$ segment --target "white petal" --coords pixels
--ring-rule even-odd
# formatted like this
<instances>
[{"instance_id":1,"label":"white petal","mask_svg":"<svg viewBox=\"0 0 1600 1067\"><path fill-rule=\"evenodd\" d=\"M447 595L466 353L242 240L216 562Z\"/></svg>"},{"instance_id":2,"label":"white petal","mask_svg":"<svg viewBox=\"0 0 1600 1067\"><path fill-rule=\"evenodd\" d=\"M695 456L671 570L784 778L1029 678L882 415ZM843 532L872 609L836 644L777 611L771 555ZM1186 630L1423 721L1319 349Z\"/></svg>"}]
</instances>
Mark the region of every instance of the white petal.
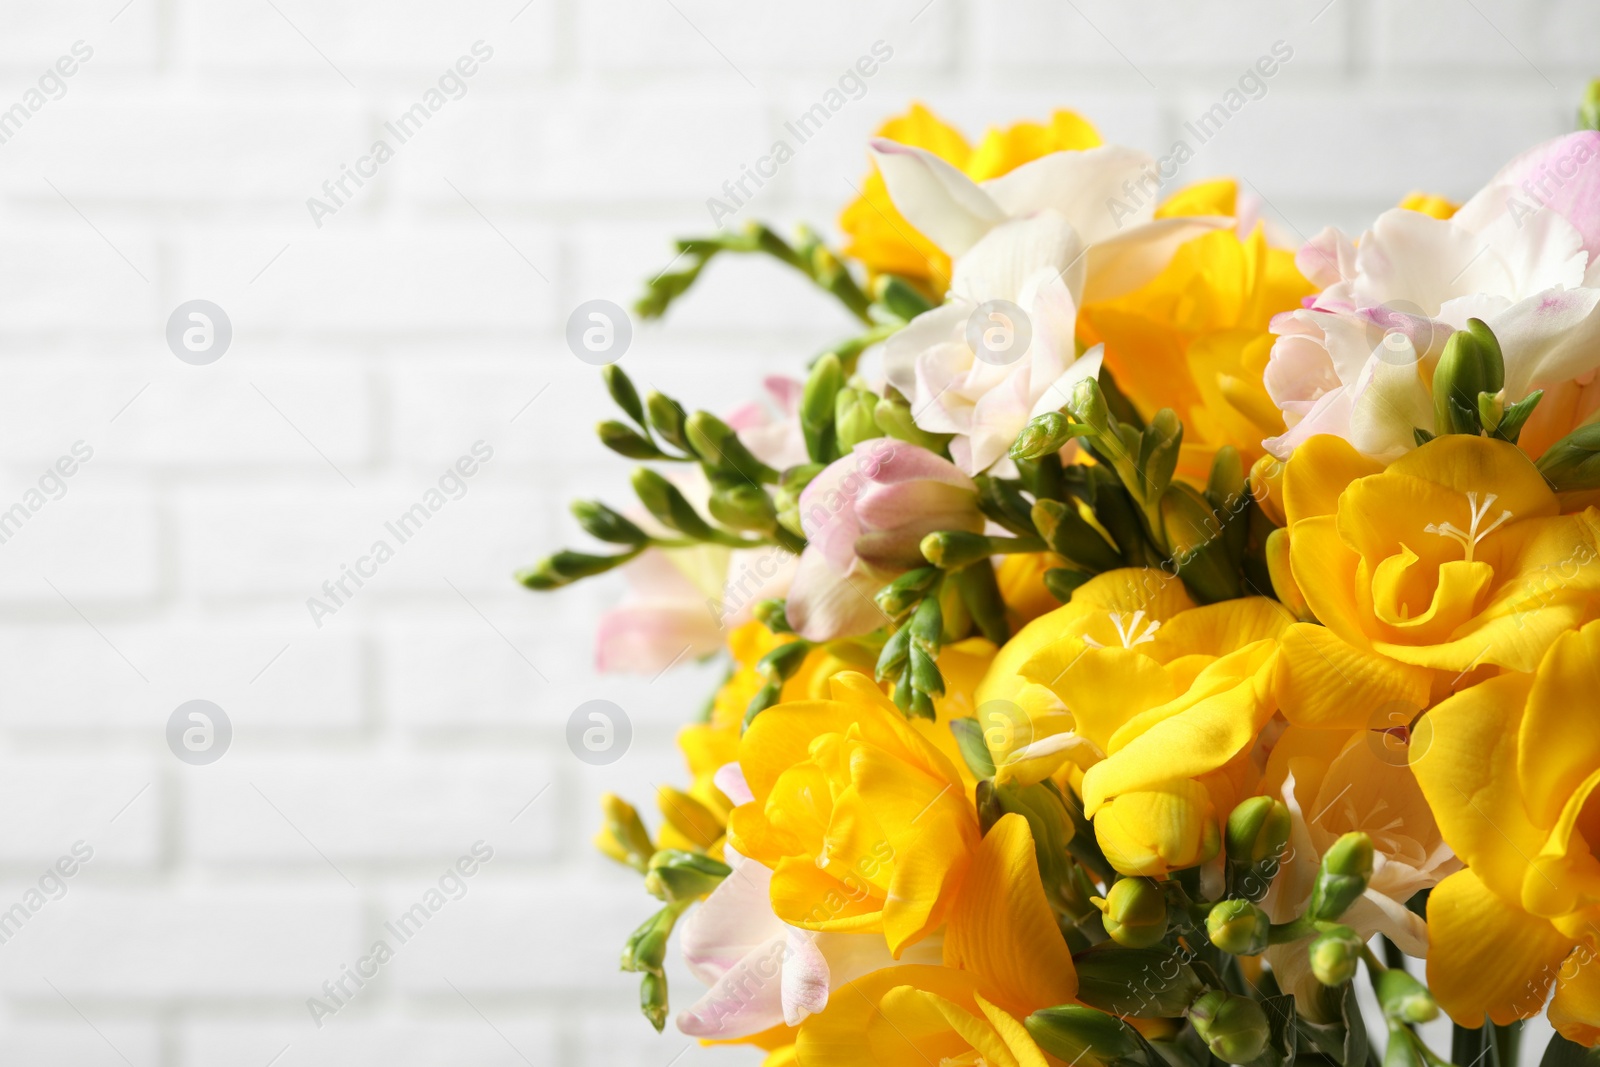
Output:
<instances>
[{"instance_id":1,"label":"white petal","mask_svg":"<svg viewBox=\"0 0 1600 1067\"><path fill-rule=\"evenodd\" d=\"M1114 299L1137 289L1157 276L1168 265L1179 246L1206 233L1231 226L1231 218L1203 217L1158 219L1140 226L1133 226L1094 242L1086 257L1086 275L1081 290L1081 303L1101 302Z\"/></svg>"},{"instance_id":2,"label":"white petal","mask_svg":"<svg viewBox=\"0 0 1600 1067\"><path fill-rule=\"evenodd\" d=\"M1411 210L1395 209L1383 213L1361 240L1356 255L1358 270L1356 285L1362 305L1402 303L1403 309L1433 316L1447 299L1476 292L1515 296L1515 282L1508 267L1488 242L1464 228Z\"/></svg>"},{"instance_id":3,"label":"white petal","mask_svg":"<svg viewBox=\"0 0 1600 1067\"><path fill-rule=\"evenodd\" d=\"M903 217L924 236L953 258L962 255L993 226L1006 218L1006 213L990 196L957 169L930 152L883 139L871 141L871 153L879 168L892 201Z\"/></svg>"},{"instance_id":4,"label":"white petal","mask_svg":"<svg viewBox=\"0 0 1600 1067\"><path fill-rule=\"evenodd\" d=\"M790 1026L797 1026L811 1015L819 1013L826 1007L830 988L830 974L828 962L815 943L816 933L790 928L787 932L787 958L783 967L781 982L782 1009L785 1023Z\"/></svg>"},{"instance_id":5,"label":"white petal","mask_svg":"<svg viewBox=\"0 0 1600 1067\"><path fill-rule=\"evenodd\" d=\"M1064 218L1052 212L1006 222L996 226L953 264L951 292L976 304L991 300L1020 301L1025 284L1042 270L1058 278L1076 263L1082 252L1082 245L1077 234Z\"/></svg>"},{"instance_id":6,"label":"white petal","mask_svg":"<svg viewBox=\"0 0 1600 1067\"><path fill-rule=\"evenodd\" d=\"M1355 389L1350 421L1349 440L1361 453L1381 459L1395 459L1416 447L1414 428L1434 431L1433 402L1409 342L1401 338L1399 350L1389 349L1382 355L1375 354L1369 363L1362 381Z\"/></svg>"},{"instance_id":7,"label":"white petal","mask_svg":"<svg viewBox=\"0 0 1600 1067\"><path fill-rule=\"evenodd\" d=\"M1154 159L1141 151L1113 144L1085 150L1055 152L1025 164L1002 176L983 183L982 189L1012 217L1050 210L1058 212L1075 228L1085 242L1091 244L1112 237L1125 227L1150 221L1156 202L1152 192L1139 197L1136 183L1143 174L1155 175ZM1114 201L1132 209L1132 214L1113 209ZM1123 183L1133 183L1137 192L1130 194Z\"/></svg>"},{"instance_id":8,"label":"white petal","mask_svg":"<svg viewBox=\"0 0 1600 1067\"><path fill-rule=\"evenodd\" d=\"M903 328L889 337L883 344L884 371L889 383L907 397L911 397L916 387L916 361L923 352L941 345L964 345L964 329L973 308L964 301L952 300L945 304L919 315Z\"/></svg>"},{"instance_id":9,"label":"white petal","mask_svg":"<svg viewBox=\"0 0 1600 1067\"><path fill-rule=\"evenodd\" d=\"M1533 390L1592 374L1600 363L1600 289L1577 289L1569 291L1551 291L1537 294L1486 320L1499 341L1506 360L1506 398L1515 401Z\"/></svg>"}]
</instances>

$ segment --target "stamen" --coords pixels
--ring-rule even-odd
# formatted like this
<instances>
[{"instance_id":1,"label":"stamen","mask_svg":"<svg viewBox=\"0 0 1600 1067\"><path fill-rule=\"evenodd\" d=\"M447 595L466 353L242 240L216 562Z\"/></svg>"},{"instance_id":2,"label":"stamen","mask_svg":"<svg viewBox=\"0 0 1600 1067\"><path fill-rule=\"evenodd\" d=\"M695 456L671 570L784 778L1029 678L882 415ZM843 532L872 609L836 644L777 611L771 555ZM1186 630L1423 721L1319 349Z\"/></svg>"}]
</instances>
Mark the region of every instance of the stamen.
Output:
<instances>
[{"instance_id":1,"label":"stamen","mask_svg":"<svg viewBox=\"0 0 1600 1067\"><path fill-rule=\"evenodd\" d=\"M1510 510L1503 510L1487 527L1479 528L1498 495L1490 493L1485 496L1480 507L1477 492L1466 492L1469 505L1470 528L1464 531L1450 522L1428 524L1425 528L1425 532L1436 534L1458 542L1464 546L1466 562L1473 562L1476 545L1514 516Z\"/></svg>"}]
</instances>

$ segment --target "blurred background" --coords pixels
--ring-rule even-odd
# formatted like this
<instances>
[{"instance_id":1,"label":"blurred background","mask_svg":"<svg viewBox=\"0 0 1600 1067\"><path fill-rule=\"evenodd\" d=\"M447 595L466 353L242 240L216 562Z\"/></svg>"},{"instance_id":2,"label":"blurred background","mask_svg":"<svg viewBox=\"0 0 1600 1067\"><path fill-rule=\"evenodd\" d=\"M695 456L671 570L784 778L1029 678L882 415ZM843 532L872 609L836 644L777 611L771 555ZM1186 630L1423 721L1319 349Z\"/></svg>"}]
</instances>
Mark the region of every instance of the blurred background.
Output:
<instances>
[{"instance_id":1,"label":"blurred background","mask_svg":"<svg viewBox=\"0 0 1600 1067\"><path fill-rule=\"evenodd\" d=\"M920 99L969 133L1070 106L1114 140L1164 155L1181 136L1198 149L1177 184L1234 172L1290 236L1336 224L1353 231L1414 188L1462 199L1518 149L1568 129L1584 82L1600 70L1600 8L1573 0L1251 0L1125 4L1107 0L826 0L784 5L714 0L7 0L0 8L0 812L0 1063L147 1067L466 1064L679 1065L755 1062L751 1054L654 1034L635 1010L637 979L615 969L623 937L654 908L633 875L590 851L602 790L648 802L653 785L683 779L672 738L717 682L715 666L689 664L652 679L594 672L595 622L623 593L618 577L538 596L514 585L512 571L581 538L564 505L578 495L627 502L626 470L591 434L609 408L597 374L566 347L567 317L589 299L627 304L672 259L671 238L711 230L713 199L879 43L893 53L730 219L832 225L865 173L864 140L881 121ZM755 395L765 374L791 372L852 325L837 307L771 261L722 259L664 323L635 323L623 365L635 379L715 412ZM613 701L632 723L628 750L609 766L585 765L566 746L567 718L587 700ZM1292 53L1204 145L1184 132L1264 55ZM432 890L445 902L401 944L384 930ZM346 977L381 936L397 949L360 989ZM337 1011L315 1020L307 1002L344 978ZM678 971L676 1007L695 989Z\"/></svg>"}]
</instances>

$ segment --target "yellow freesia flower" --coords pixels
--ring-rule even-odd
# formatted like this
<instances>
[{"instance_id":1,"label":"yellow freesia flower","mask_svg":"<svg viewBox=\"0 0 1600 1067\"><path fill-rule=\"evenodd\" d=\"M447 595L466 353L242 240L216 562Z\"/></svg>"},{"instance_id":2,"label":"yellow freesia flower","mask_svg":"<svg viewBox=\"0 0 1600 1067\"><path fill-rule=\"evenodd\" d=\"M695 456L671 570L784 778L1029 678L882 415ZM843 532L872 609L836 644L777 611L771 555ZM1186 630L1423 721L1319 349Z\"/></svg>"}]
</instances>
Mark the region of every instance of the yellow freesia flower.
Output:
<instances>
[{"instance_id":1,"label":"yellow freesia flower","mask_svg":"<svg viewBox=\"0 0 1600 1067\"><path fill-rule=\"evenodd\" d=\"M803 929L882 933L893 956L943 923L980 841L976 813L957 764L913 726L868 676L847 672L831 679L832 699L778 704L756 718L739 742L738 761L754 801L735 807L729 822L729 842L742 854L772 869L771 900L776 916Z\"/></svg>"},{"instance_id":2,"label":"yellow freesia flower","mask_svg":"<svg viewBox=\"0 0 1600 1067\"><path fill-rule=\"evenodd\" d=\"M1600 621L1556 638L1533 674L1507 672L1453 695L1429 712L1413 746L1413 770L1449 844L1469 868L1445 879L1430 895L1428 983L1438 1001L1459 1024L1477 1027L1486 1013L1498 1025L1538 1013L1553 983L1557 991L1548 1011L1553 1024L1567 1038L1592 1047L1600 1035L1600 858L1600 737L1591 712L1600 683Z\"/></svg>"},{"instance_id":3,"label":"yellow freesia flower","mask_svg":"<svg viewBox=\"0 0 1600 1067\"><path fill-rule=\"evenodd\" d=\"M1047 125L1023 121L1003 130L991 129L977 149L972 149L961 133L944 122L918 102L904 114L890 119L877 130L877 136L926 150L957 167L976 183L1003 175L1023 164L1057 151L1087 149L1103 143L1093 126L1074 112L1057 110ZM923 284L930 296L939 297L949 288L951 272L950 258L913 228L894 207L882 178L875 166L864 180L859 196L842 211L838 224L850 239L844 253L862 262L870 272L895 274Z\"/></svg>"},{"instance_id":4,"label":"yellow freesia flower","mask_svg":"<svg viewBox=\"0 0 1600 1067\"><path fill-rule=\"evenodd\" d=\"M1284 494L1293 578L1317 618L1350 647L1455 676L1486 664L1530 672L1556 637L1587 619L1600 586L1599 511L1561 516L1558 500L1526 455L1508 442L1462 435L1443 435L1385 467L1362 456L1341 438L1326 435L1311 438L1297 449L1284 474Z\"/></svg>"},{"instance_id":5,"label":"yellow freesia flower","mask_svg":"<svg viewBox=\"0 0 1600 1067\"><path fill-rule=\"evenodd\" d=\"M1218 230L1183 244L1160 275L1136 291L1113 300L1085 306L1080 313L1079 336L1085 346L1104 342L1104 357L1119 386L1147 419L1164 406L1173 409L1185 423L1179 473L1203 483L1219 446L1231 445L1239 450L1247 467L1264 454L1262 440L1285 432L1283 418L1262 383L1274 339L1268 328L1273 315L1299 307L1316 287L1298 272L1292 251L1269 247L1261 224L1243 241L1231 230ZM1158 218L1173 212L1234 215L1235 187L1231 181L1207 183L1179 194L1157 211Z\"/></svg>"},{"instance_id":6,"label":"yellow freesia flower","mask_svg":"<svg viewBox=\"0 0 1600 1067\"><path fill-rule=\"evenodd\" d=\"M922 1067L926 1064L988 1064L994 1067L1045 1067L1049 1062L1019 1021L1033 1011L1070 1002L1078 990L1072 959L1044 893L1026 818L1013 814L1002 817L983 839L950 919L943 967L897 966L876 971L831 994L827 1009L802 1023L795 1047L799 1062L849 1067Z\"/></svg>"},{"instance_id":7,"label":"yellow freesia flower","mask_svg":"<svg viewBox=\"0 0 1600 1067\"><path fill-rule=\"evenodd\" d=\"M1035 782L1072 760L1083 767L1080 792L1102 848L1115 868L1127 874L1157 876L1210 859L1220 844L1220 819L1255 783L1250 750L1275 709L1273 678L1278 634L1292 621L1278 604L1257 596L1195 608L1178 580L1160 571L1129 569L1100 575L1077 590L1070 604L1034 622L1002 650L979 692L980 712L996 713L984 700L1010 700L1019 707L1023 745L1008 744L1003 730L986 730L987 740L998 741L997 776Z\"/></svg>"}]
</instances>

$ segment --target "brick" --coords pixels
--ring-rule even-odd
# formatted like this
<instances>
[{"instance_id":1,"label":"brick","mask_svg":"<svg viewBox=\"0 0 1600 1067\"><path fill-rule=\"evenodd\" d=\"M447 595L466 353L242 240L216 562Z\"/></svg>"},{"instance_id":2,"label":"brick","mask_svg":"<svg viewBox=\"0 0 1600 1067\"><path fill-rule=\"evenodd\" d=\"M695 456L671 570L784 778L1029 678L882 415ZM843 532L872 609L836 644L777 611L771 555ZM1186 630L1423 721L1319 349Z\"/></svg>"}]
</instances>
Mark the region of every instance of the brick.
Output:
<instances>
[{"instance_id":1,"label":"brick","mask_svg":"<svg viewBox=\"0 0 1600 1067\"><path fill-rule=\"evenodd\" d=\"M165 316L158 304L157 286L162 280L157 246L146 227L111 221L91 205L86 215L102 224L98 235L42 182L36 185L37 195L53 197L54 227L25 227L8 239L6 254L0 257L0 289L7 293L8 314L0 317L0 338L10 351L31 336L62 333L68 326L91 335L101 331L141 330L153 339L164 328ZM67 196L76 199L75 192L62 187Z\"/></svg>"},{"instance_id":2,"label":"brick","mask_svg":"<svg viewBox=\"0 0 1600 1067\"><path fill-rule=\"evenodd\" d=\"M154 1023L107 1018L91 1004L87 1023L41 981L36 992L40 1003L62 1014L60 1019L11 1019L0 1037L0 1055L10 1064L89 1064L121 1062L137 1067L158 1067L163 1063L159 1028Z\"/></svg>"},{"instance_id":3,"label":"brick","mask_svg":"<svg viewBox=\"0 0 1600 1067\"><path fill-rule=\"evenodd\" d=\"M144 493L106 488L91 459L67 484L65 493L54 499L46 498L0 547L6 566L0 573L0 598L11 601L42 602L65 618L78 619L74 608L99 602L145 598L155 595L160 583L160 526L151 500ZM42 469L14 469L6 479L0 507L6 510L37 500L26 495L43 475Z\"/></svg>"},{"instance_id":4,"label":"brick","mask_svg":"<svg viewBox=\"0 0 1600 1067\"><path fill-rule=\"evenodd\" d=\"M7 32L0 44L0 66L35 80L61 56L70 54L71 46L80 39L95 51L87 65L67 80L69 94L74 91L84 70L149 66L157 57L159 13L155 6L131 5L125 10L103 9L98 6L52 3L47 0L21 0L7 7Z\"/></svg>"},{"instance_id":5,"label":"brick","mask_svg":"<svg viewBox=\"0 0 1600 1067\"><path fill-rule=\"evenodd\" d=\"M341 866L396 862L446 867L481 839L494 849L499 862L548 856L553 835L548 795L521 809L552 782L551 761L531 754L499 755L481 752L431 756L423 760L387 756L301 753L289 760L240 751L186 782L186 837L197 860L207 863L268 863L325 869L328 861ZM372 879L353 868L344 873L364 889Z\"/></svg>"},{"instance_id":6,"label":"brick","mask_svg":"<svg viewBox=\"0 0 1600 1067\"><path fill-rule=\"evenodd\" d=\"M349 1067L353 1065L393 1067L431 1067L443 1063L469 1063L486 1067L525 1067L529 1063L558 1063L555 1030L548 1022L511 1017L499 1009L487 1013L492 1023L486 1024L465 1004L459 1004L463 1019L417 1021L388 1015L364 1018L357 1015L369 994L363 989L347 1008L314 1029L303 1006L292 1020L270 1023L253 1021L196 1021L184 1025L179 1041L183 1063L219 1067L260 1067L288 1045L284 1061L305 1067Z\"/></svg>"},{"instance_id":7,"label":"brick","mask_svg":"<svg viewBox=\"0 0 1600 1067\"><path fill-rule=\"evenodd\" d=\"M13 754L0 764L0 804L17 815L18 822L0 847L0 865L25 878L36 877L81 842L93 852L71 884L74 888L91 876L99 877L107 867L152 866L158 861L161 847L161 812L165 791L155 763L150 759L92 755L29 755L23 758Z\"/></svg>"},{"instance_id":8,"label":"brick","mask_svg":"<svg viewBox=\"0 0 1600 1067\"><path fill-rule=\"evenodd\" d=\"M356 897L341 885L338 890L313 890L283 885L235 890L110 890L87 886L75 887L63 899L45 905L0 952L0 988L11 998L49 993L39 977L44 974L69 997L110 998L147 1002L179 997L197 999L255 996L301 998L311 995L344 962L358 957L364 946ZM0 899L16 900L18 885L0 886Z\"/></svg>"}]
</instances>

